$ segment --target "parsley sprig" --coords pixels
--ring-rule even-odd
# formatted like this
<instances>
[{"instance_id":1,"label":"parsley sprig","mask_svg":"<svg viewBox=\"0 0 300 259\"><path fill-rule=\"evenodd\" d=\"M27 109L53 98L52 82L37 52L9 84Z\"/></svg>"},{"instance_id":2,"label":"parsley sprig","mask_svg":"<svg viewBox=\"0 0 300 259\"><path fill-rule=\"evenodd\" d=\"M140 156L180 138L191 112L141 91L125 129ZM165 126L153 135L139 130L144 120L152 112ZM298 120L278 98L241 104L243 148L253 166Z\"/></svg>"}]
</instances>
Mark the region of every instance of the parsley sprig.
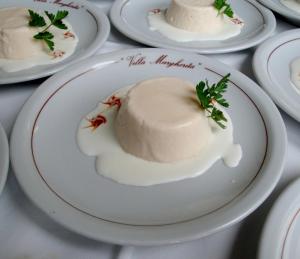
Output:
<instances>
[{"instance_id":1,"label":"parsley sprig","mask_svg":"<svg viewBox=\"0 0 300 259\"><path fill-rule=\"evenodd\" d=\"M215 105L217 103L222 106L228 108L229 104L226 99L223 98L223 94L226 92L228 85L230 74L226 74L218 83L211 85L210 86L208 80L204 81L200 81L196 86L196 90L197 96L202 107L204 109L209 113L208 117L212 119L223 129L227 128L226 127L225 122L226 124L227 120L222 111L218 109Z\"/></svg>"},{"instance_id":2,"label":"parsley sprig","mask_svg":"<svg viewBox=\"0 0 300 259\"><path fill-rule=\"evenodd\" d=\"M227 2L227 0L215 0L214 5L214 6L218 11L219 14L224 14L231 18L233 18L234 13L232 8L231 7Z\"/></svg>"},{"instance_id":3,"label":"parsley sprig","mask_svg":"<svg viewBox=\"0 0 300 259\"><path fill-rule=\"evenodd\" d=\"M64 24L62 20L68 15L68 11L59 11L55 14L50 13L46 11L45 12L50 21L50 23L48 26L44 18L40 15L31 10L28 10L30 17L29 26L34 27L42 27L47 26L41 31L32 37L38 40L43 40L47 45L51 51L53 51L55 45L53 41L54 35L50 32L48 31L51 26L54 26L60 29L61 29L65 30L69 28Z\"/></svg>"}]
</instances>

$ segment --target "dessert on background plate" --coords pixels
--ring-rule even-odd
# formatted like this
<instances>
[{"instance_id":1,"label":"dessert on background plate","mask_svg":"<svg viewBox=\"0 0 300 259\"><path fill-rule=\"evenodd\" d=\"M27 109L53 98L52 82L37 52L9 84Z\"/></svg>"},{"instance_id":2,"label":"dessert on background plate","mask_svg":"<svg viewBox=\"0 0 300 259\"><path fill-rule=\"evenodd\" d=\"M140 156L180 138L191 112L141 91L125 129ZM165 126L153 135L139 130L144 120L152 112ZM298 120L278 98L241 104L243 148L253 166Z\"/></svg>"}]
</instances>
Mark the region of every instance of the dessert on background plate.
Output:
<instances>
[{"instance_id":1,"label":"dessert on background plate","mask_svg":"<svg viewBox=\"0 0 300 259\"><path fill-rule=\"evenodd\" d=\"M18 7L0 9L0 69L9 72L14 72L30 68L35 66L58 63L67 58L74 53L78 42L78 38L71 26L65 19L68 15L68 11L57 11L56 13L44 12L37 12L30 9Z\"/></svg>"},{"instance_id":2,"label":"dessert on background plate","mask_svg":"<svg viewBox=\"0 0 300 259\"><path fill-rule=\"evenodd\" d=\"M226 90L230 74L211 86L208 81L202 81L195 87L192 83L176 77L158 77L139 82L135 85L123 88L115 93L84 118L79 125L77 138L79 147L83 153L92 156L97 156L96 167L98 173L117 182L130 185L145 186L169 182L195 177L203 173L213 165L220 157L228 167L234 167L238 165L242 155L241 146L234 144L233 135L233 126L229 115L223 110L230 105L223 96Z\"/></svg>"},{"instance_id":3,"label":"dessert on background plate","mask_svg":"<svg viewBox=\"0 0 300 259\"><path fill-rule=\"evenodd\" d=\"M166 10L156 9L151 10L148 14L148 19L151 30L157 30L163 35L172 40L180 42L198 41L207 40L224 40L239 35L245 23L234 12L231 6L227 2L226 0L172 0L169 7Z\"/></svg>"}]
</instances>

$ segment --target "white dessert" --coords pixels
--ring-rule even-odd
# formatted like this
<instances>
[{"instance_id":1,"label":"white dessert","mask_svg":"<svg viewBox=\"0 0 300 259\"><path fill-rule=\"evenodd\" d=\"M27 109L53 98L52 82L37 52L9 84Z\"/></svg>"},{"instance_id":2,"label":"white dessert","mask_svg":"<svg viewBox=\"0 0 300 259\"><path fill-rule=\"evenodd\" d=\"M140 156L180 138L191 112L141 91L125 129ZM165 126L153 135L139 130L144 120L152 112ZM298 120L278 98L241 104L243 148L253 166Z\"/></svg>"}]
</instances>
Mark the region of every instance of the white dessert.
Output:
<instances>
[{"instance_id":1,"label":"white dessert","mask_svg":"<svg viewBox=\"0 0 300 259\"><path fill-rule=\"evenodd\" d=\"M148 19L151 30L156 30L168 38L175 41L182 42L208 40L224 40L237 35L240 33L243 26L242 20L237 16L230 18L223 14L219 14L217 9L214 6L214 0L172 0L170 5L167 10L162 10L156 9L149 12Z\"/></svg>"},{"instance_id":2,"label":"white dessert","mask_svg":"<svg viewBox=\"0 0 300 259\"><path fill-rule=\"evenodd\" d=\"M176 78L171 78L167 77L148 80L139 83L129 91L118 114L115 125L116 133L119 142L125 151L133 155L150 161L165 162L174 162L196 156L204 147L208 145L212 137L212 131L205 113L200 107L199 103L196 98L195 88L192 83Z\"/></svg>"},{"instance_id":3,"label":"white dessert","mask_svg":"<svg viewBox=\"0 0 300 259\"><path fill-rule=\"evenodd\" d=\"M226 129L221 129L214 121L206 118L195 97L196 93L191 83L175 78L157 78L138 83L134 86L123 88L113 95L121 98L123 104L119 110L115 107L109 108L102 101L97 108L84 117L80 123L77 133L77 139L80 150L85 154L91 156L96 156L96 169L97 173L119 183L138 186L147 186L171 182L198 176L207 171L218 159L222 159L227 166L234 167L238 165L242 155L241 146L234 144L233 135L233 126L229 116L224 110L223 112L227 120ZM106 118L101 120L101 125L95 129L90 128L90 119L95 118L101 114ZM174 86L173 90L170 85ZM148 89L153 87L156 89ZM140 151L143 153L135 153Z\"/></svg>"},{"instance_id":4,"label":"white dessert","mask_svg":"<svg viewBox=\"0 0 300 259\"><path fill-rule=\"evenodd\" d=\"M48 30L54 35L55 51L50 51L43 41L34 39L33 36L45 28L32 27L28 26L29 19L28 9L24 8L6 8L4 9L0 9L0 69L1 69L7 72L15 72L35 66L55 63L60 62L74 53L78 40L78 39L70 24L64 20L64 23L68 26L68 30L61 30L55 27L52 27ZM49 21L47 17L43 14L44 20Z\"/></svg>"},{"instance_id":5,"label":"white dessert","mask_svg":"<svg viewBox=\"0 0 300 259\"><path fill-rule=\"evenodd\" d=\"M28 25L28 10L24 8L11 8L0 10L0 59L23 59L38 56L40 52L44 50L42 42L37 40L33 39L33 35L37 33L36 28L30 27Z\"/></svg>"},{"instance_id":6,"label":"white dessert","mask_svg":"<svg viewBox=\"0 0 300 259\"><path fill-rule=\"evenodd\" d=\"M300 92L300 58L296 58L291 62L290 67L291 80L296 89L299 94Z\"/></svg>"},{"instance_id":7,"label":"white dessert","mask_svg":"<svg viewBox=\"0 0 300 259\"><path fill-rule=\"evenodd\" d=\"M188 31L195 32L209 33L213 31L220 32L222 28L224 22L223 21L224 17L221 15L218 16L218 13L216 9L213 5L215 0L172 0L170 7L167 10L165 15L167 22L175 27Z\"/></svg>"},{"instance_id":8,"label":"white dessert","mask_svg":"<svg viewBox=\"0 0 300 259\"><path fill-rule=\"evenodd\" d=\"M280 0L281 3L288 8L298 13L300 13L300 0Z\"/></svg>"}]
</instances>

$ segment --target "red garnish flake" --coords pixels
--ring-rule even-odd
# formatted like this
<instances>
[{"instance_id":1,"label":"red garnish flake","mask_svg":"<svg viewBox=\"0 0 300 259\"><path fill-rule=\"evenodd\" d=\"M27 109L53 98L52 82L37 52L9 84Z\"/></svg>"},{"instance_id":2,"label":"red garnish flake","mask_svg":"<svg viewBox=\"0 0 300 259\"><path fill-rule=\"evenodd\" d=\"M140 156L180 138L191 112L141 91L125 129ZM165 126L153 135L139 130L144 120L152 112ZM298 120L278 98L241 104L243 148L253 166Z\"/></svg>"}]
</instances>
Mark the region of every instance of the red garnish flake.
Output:
<instances>
[{"instance_id":1,"label":"red garnish flake","mask_svg":"<svg viewBox=\"0 0 300 259\"><path fill-rule=\"evenodd\" d=\"M122 105L121 100L120 98L115 96L115 95L112 96L105 102L102 103L109 106L109 108L115 106L117 106L118 111L119 110L121 106Z\"/></svg>"},{"instance_id":2,"label":"red garnish flake","mask_svg":"<svg viewBox=\"0 0 300 259\"><path fill-rule=\"evenodd\" d=\"M211 103L214 105L218 104L216 103L218 102L214 99L211 99Z\"/></svg>"},{"instance_id":3,"label":"red garnish flake","mask_svg":"<svg viewBox=\"0 0 300 259\"><path fill-rule=\"evenodd\" d=\"M74 40L75 36L72 32L68 31L64 33L64 38L73 38Z\"/></svg>"},{"instance_id":4,"label":"red garnish flake","mask_svg":"<svg viewBox=\"0 0 300 259\"><path fill-rule=\"evenodd\" d=\"M230 20L235 24L240 25L242 25L244 22L243 21L237 18L234 18Z\"/></svg>"},{"instance_id":5,"label":"red garnish flake","mask_svg":"<svg viewBox=\"0 0 300 259\"><path fill-rule=\"evenodd\" d=\"M157 8L158 9L152 9L150 12L154 14L158 14L161 13L161 10Z\"/></svg>"},{"instance_id":6,"label":"red garnish flake","mask_svg":"<svg viewBox=\"0 0 300 259\"><path fill-rule=\"evenodd\" d=\"M106 117L100 114L97 115L97 116L90 119L87 118L88 122L89 120L90 125L85 128L92 128L93 131L97 129L97 128L103 124L105 124L107 121Z\"/></svg>"},{"instance_id":7,"label":"red garnish flake","mask_svg":"<svg viewBox=\"0 0 300 259\"><path fill-rule=\"evenodd\" d=\"M52 56L55 58L62 57L65 53L66 52L59 50L54 51L52 52Z\"/></svg>"}]
</instances>

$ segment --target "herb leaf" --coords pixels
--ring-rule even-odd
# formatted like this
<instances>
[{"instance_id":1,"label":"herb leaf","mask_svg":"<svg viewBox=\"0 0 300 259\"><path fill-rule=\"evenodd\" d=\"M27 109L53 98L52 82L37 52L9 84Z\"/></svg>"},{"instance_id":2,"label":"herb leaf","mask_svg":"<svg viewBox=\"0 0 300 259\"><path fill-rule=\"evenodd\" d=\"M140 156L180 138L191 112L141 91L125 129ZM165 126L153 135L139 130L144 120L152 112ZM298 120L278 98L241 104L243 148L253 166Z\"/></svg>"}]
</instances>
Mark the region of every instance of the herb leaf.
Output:
<instances>
[{"instance_id":1,"label":"herb leaf","mask_svg":"<svg viewBox=\"0 0 300 259\"><path fill-rule=\"evenodd\" d=\"M224 115L224 113L220 110L219 110L215 107L214 106L209 117L210 118L211 118L223 129L227 128L226 127L222 122L227 122L227 120Z\"/></svg>"},{"instance_id":2,"label":"herb leaf","mask_svg":"<svg viewBox=\"0 0 300 259\"><path fill-rule=\"evenodd\" d=\"M233 18L234 14L233 10L229 4L228 5L227 0L215 0L214 5L214 6L218 11L219 14L224 14L231 18Z\"/></svg>"},{"instance_id":3,"label":"herb leaf","mask_svg":"<svg viewBox=\"0 0 300 259\"><path fill-rule=\"evenodd\" d=\"M217 84L214 84L210 86L208 81L200 81L196 86L196 91L198 99L202 108L206 110L210 115L208 117L214 120L220 127L224 129L226 127L223 123L223 122L227 122L227 120L224 115L223 112L215 107L215 103L217 103L222 106L228 108L229 104L226 99L223 98L223 94L226 92L228 85L230 74L226 74Z\"/></svg>"},{"instance_id":4,"label":"herb leaf","mask_svg":"<svg viewBox=\"0 0 300 259\"><path fill-rule=\"evenodd\" d=\"M55 15L51 13L50 13L47 11L45 11L45 13L51 22L55 19Z\"/></svg>"},{"instance_id":5,"label":"herb leaf","mask_svg":"<svg viewBox=\"0 0 300 259\"><path fill-rule=\"evenodd\" d=\"M51 33L47 31L43 32L41 32L35 35L34 36L35 39L42 40L46 43L49 48L49 49L53 51L54 49L54 42L52 40L54 37L55 36Z\"/></svg>"},{"instance_id":6,"label":"herb leaf","mask_svg":"<svg viewBox=\"0 0 300 259\"><path fill-rule=\"evenodd\" d=\"M58 11L56 14L55 19L56 21L61 20L65 18L66 18L67 14L68 16L68 11L64 10L62 11Z\"/></svg>"},{"instance_id":7,"label":"herb leaf","mask_svg":"<svg viewBox=\"0 0 300 259\"><path fill-rule=\"evenodd\" d=\"M58 28L60 29L64 29L65 30L69 28L61 21L68 15L68 11L59 11L55 14L57 15L49 14L51 17L51 18L48 16L52 24L53 25Z\"/></svg>"},{"instance_id":8,"label":"herb leaf","mask_svg":"<svg viewBox=\"0 0 300 259\"><path fill-rule=\"evenodd\" d=\"M54 43L52 40L55 36L47 30L52 26L54 26L60 29L61 29L65 30L69 28L64 24L62 20L68 15L68 11L59 11L58 10L56 14L49 13L48 11L45 11L46 16L48 17L51 23L43 30L32 37L39 40L43 40L47 45L52 52L54 49ZM29 22L29 26L40 27L46 26L47 25L44 18L37 13L31 10L28 10L30 15L31 19Z\"/></svg>"},{"instance_id":9,"label":"herb leaf","mask_svg":"<svg viewBox=\"0 0 300 259\"><path fill-rule=\"evenodd\" d=\"M43 17L33 11L29 9L28 11L30 16L30 20L28 24L29 26L34 27L42 27L46 25L46 23Z\"/></svg>"}]
</instances>

